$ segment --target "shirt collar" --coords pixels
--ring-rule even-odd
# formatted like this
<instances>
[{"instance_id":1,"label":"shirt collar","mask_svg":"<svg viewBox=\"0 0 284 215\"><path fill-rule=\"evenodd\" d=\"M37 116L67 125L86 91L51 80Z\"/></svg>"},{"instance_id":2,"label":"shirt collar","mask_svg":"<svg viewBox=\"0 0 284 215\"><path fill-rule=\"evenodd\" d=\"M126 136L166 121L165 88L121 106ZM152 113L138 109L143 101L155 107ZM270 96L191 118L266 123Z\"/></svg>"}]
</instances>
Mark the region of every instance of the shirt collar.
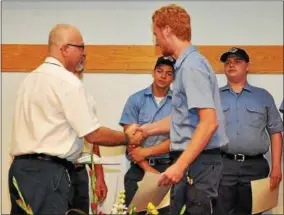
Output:
<instances>
[{"instance_id":1,"label":"shirt collar","mask_svg":"<svg viewBox=\"0 0 284 215\"><path fill-rule=\"evenodd\" d=\"M244 89L250 92L251 92L251 85L246 82L245 87L244 85Z\"/></svg>"},{"instance_id":2,"label":"shirt collar","mask_svg":"<svg viewBox=\"0 0 284 215\"><path fill-rule=\"evenodd\" d=\"M144 93L146 95L153 95L152 85L148 86L150 87L147 87ZM167 91L167 96L170 97L172 97L172 91L169 87L168 93Z\"/></svg>"},{"instance_id":3,"label":"shirt collar","mask_svg":"<svg viewBox=\"0 0 284 215\"><path fill-rule=\"evenodd\" d=\"M196 46L192 45L191 45L187 47L182 51L181 55L177 58L175 65L175 70L179 69L184 59L191 53L197 50Z\"/></svg>"},{"instance_id":4,"label":"shirt collar","mask_svg":"<svg viewBox=\"0 0 284 215\"><path fill-rule=\"evenodd\" d=\"M251 86L247 81L243 89L248 91L251 92L252 91L252 87ZM231 88L229 84L228 84L223 87L221 87L221 91L230 90L231 90Z\"/></svg>"},{"instance_id":5,"label":"shirt collar","mask_svg":"<svg viewBox=\"0 0 284 215\"><path fill-rule=\"evenodd\" d=\"M56 58L52 57L48 57L45 59L45 63L49 63L54 64L60 66L64 68L63 64L58 60Z\"/></svg>"}]
</instances>

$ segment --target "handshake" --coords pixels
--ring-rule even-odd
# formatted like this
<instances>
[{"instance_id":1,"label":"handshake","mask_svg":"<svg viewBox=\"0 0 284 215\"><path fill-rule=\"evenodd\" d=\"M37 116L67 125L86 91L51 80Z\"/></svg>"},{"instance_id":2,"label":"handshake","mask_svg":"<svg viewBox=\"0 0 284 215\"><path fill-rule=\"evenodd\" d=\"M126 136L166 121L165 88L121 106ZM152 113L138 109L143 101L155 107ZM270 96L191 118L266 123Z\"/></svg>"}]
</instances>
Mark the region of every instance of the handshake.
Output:
<instances>
[{"instance_id":1,"label":"handshake","mask_svg":"<svg viewBox=\"0 0 284 215\"><path fill-rule=\"evenodd\" d=\"M127 137L128 141L127 140L128 144L126 144L130 147L136 147L141 145L145 140L148 136L146 131L146 127L144 125L143 127L137 124L131 124L125 131L125 133Z\"/></svg>"}]
</instances>

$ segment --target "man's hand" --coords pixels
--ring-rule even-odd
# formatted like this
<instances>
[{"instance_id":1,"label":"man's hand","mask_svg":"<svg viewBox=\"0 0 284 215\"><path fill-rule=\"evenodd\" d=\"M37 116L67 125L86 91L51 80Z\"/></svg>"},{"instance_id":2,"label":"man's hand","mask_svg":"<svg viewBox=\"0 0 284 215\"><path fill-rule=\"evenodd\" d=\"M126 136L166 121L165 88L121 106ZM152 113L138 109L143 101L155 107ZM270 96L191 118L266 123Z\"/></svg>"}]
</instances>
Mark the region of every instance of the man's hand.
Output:
<instances>
[{"instance_id":1,"label":"man's hand","mask_svg":"<svg viewBox=\"0 0 284 215\"><path fill-rule=\"evenodd\" d=\"M129 125L125 131L125 133L126 133L130 136L134 135L136 133L137 129L139 126L138 124L132 124L130 125Z\"/></svg>"},{"instance_id":2,"label":"man's hand","mask_svg":"<svg viewBox=\"0 0 284 215\"><path fill-rule=\"evenodd\" d=\"M184 170L179 166L175 163L166 169L166 171L162 173L158 182L158 185L161 186L169 186L175 184L176 184L182 179L184 174Z\"/></svg>"},{"instance_id":3,"label":"man's hand","mask_svg":"<svg viewBox=\"0 0 284 215\"><path fill-rule=\"evenodd\" d=\"M127 149L128 153L132 152L136 147L137 146L131 145L127 147Z\"/></svg>"},{"instance_id":4,"label":"man's hand","mask_svg":"<svg viewBox=\"0 0 284 215\"><path fill-rule=\"evenodd\" d=\"M129 150L129 154L132 160L138 163L144 160L146 160L144 159L148 156L147 154L147 150L144 149L146 148L138 147L134 149L130 151Z\"/></svg>"},{"instance_id":5,"label":"man's hand","mask_svg":"<svg viewBox=\"0 0 284 215\"><path fill-rule=\"evenodd\" d=\"M100 177L96 178L96 194L100 203L101 203L106 199L108 190L103 177Z\"/></svg>"},{"instance_id":6,"label":"man's hand","mask_svg":"<svg viewBox=\"0 0 284 215\"><path fill-rule=\"evenodd\" d=\"M144 140L144 136L143 138L142 132L137 131L137 129L138 125L136 124L131 124L133 125L129 126L125 132L128 135L129 139L129 145L136 146L140 146L140 145Z\"/></svg>"},{"instance_id":7,"label":"man's hand","mask_svg":"<svg viewBox=\"0 0 284 215\"><path fill-rule=\"evenodd\" d=\"M141 132L144 139L148 138L149 137L148 130L148 126L146 126L150 124L146 124L138 127L136 127L135 132Z\"/></svg>"},{"instance_id":8,"label":"man's hand","mask_svg":"<svg viewBox=\"0 0 284 215\"><path fill-rule=\"evenodd\" d=\"M282 179L282 174L281 167L272 167L271 173L270 176L270 189L273 190L278 187Z\"/></svg>"},{"instance_id":9,"label":"man's hand","mask_svg":"<svg viewBox=\"0 0 284 215\"><path fill-rule=\"evenodd\" d=\"M149 172L157 174L160 174L160 172L151 166L148 162L148 161L145 160L137 164L145 171L143 172Z\"/></svg>"},{"instance_id":10,"label":"man's hand","mask_svg":"<svg viewBox=\"0 0 284 215\"><path fill-rule=\"evenodd\" d=\"M153 123L146 124L140 127L137 127L137 131L139 131L143 132L143 136L145 139L150 136L164 134L168 134L170 131L170 124L171 120L170 116L168 116L160 120Z\"/></svg>"}]
</instances>

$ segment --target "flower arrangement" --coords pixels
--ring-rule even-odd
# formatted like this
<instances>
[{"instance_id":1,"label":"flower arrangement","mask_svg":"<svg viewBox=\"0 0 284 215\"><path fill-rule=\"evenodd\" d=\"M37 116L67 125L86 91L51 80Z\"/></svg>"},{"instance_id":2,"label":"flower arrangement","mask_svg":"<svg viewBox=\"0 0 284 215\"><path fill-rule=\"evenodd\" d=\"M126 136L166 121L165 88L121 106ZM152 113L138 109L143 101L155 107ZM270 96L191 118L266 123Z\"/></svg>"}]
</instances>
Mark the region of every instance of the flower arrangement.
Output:
<instances>
[{"instance_id":1,"label":"flower arrangement","mask_svg":"<svg viewBox=\"0 0 284 215\"><path fill-rule=\"evenodd\" d=\"M125 191L123 190L121 191L120 192L118 197L118 201L114 204L112 209L111 210L111 214L127 214L127 211L128 209L125 204Z\"/></svg>"},{"instance_id":2,"label":"flower arrangement","mask_svg":"<svg viewBox=\"0 0 284 215\"><path fill-rule=\"evenodd\" d=\"M112 211L111 209L111 214L121 215L122 214L136 215L136 207L133 205L131 205L128 209L125 205L125 192L123 189L119 194L118 200L113 206ZM155 207L151 202L149 202L146 209L146 215L155 215L159 214L158 210Z\"/></svg>"}]
</instances>

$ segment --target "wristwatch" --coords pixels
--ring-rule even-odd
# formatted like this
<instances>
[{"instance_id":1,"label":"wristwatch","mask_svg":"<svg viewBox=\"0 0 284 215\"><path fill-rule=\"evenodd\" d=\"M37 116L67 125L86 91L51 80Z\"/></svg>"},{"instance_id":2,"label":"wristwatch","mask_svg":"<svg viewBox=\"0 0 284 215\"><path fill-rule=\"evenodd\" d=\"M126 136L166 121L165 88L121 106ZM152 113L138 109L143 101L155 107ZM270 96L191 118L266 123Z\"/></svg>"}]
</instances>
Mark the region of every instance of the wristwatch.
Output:
<instances>
[{"instance_id":1,"label":"wristwatch","mask_svg":"<svg viewBox=\"0 0 284 215\"><path fill-rule=\"evenodd\" d=\"M125 133L125 145L128 146L129 144L129 137L127 133Z\"/></svg>"}]
</instances>

